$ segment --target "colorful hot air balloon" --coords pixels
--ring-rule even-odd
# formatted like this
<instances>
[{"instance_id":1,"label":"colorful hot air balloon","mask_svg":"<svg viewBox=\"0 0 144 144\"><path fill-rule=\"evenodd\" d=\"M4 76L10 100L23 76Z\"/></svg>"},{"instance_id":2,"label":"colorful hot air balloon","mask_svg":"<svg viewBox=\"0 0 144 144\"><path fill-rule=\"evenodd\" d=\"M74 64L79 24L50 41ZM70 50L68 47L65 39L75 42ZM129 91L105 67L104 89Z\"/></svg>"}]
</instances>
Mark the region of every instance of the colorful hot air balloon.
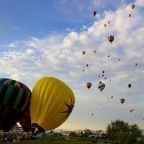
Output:
<instances>
[{"instance_id":1,"label":"colorful hot air balloon","mask_svg":"<svg viewBox=\"0 0 144 144\"><path fill-rule=\"evenodd\" d=\"M93 11L92 14L94 16L97 14L96 11Z\"/></svg>"},{"instance_id":2,"label":"colorful hot air balloon","mask_svg":"<svg viewBox=\"0 0 144 144\"><path fill-rule=\"evenodd\" d=\"M100 81L98 84L98 89L100 89L101 93L104 88L105 88L105 84Z\"/></svg>"},{"instance_id":3,"label":"colorful hot air balloon","mask_svg":"<svg viewBox=\"0 0 144 144\"><path fill-rule=\"evenodd\" d=\"M131 8L134 9L135 7L135 5L133 4L131 4Z\"/></svg>"},{"instance_id":4,"label":"colorful hot air balloon","mask_svg":"<svg viewBox=\"0 0 144 144\"><path fill-rule=\"evenodd\" d=\"M17 122L23 115L28 108L29 110L30 104L31 92L29 88L27 86L20 82L15 80L4 78L0 78L0 129L4 131L5 132L9 131Z\"/></svg>"},{"instance_id":5,"label":"colorful hot air balloon","mask_svg":"<svg viewBox=\"0 0 144 144\"><path fill-rule=\"evenodd\" d=\"M108 35L108 40L112 43L114 39L114 36L110 35L109 37Z\"/></svg>"},{"instance_id":6,"label":"colorful hot air balloon","mask_svg":"<svg viewBox=\"0 0 144 144\"><path fill-rule=\"evenodd\" d=\"M88 89L93 85L89 82L87 82L86 85L86 86Z\"/></svg>"},{"instance_id":7,"label":"colorful hot air balloon","mask_svg":"<svg viewBox=\"0 0 144 144\"><path fill-rule=\"evenodd\" d=\"M31 120L30 113L30 109L28 109L18 121L22 127L25 132L29 132L31 129Z\"/></svg>"},{"instance_id":8,"label":"colorful hot air balloon","mask_svg":"<svg viewBox=\"0 0 144 144\"><path fill-rule=\"evenodd\" d=\"M122 98L121 100L120 98L120 102L122 105L125 101L126 100Z\"/></svg>"},{"instance_id":9,"label":"colorful hot air balloon","mask_svg":"<svg viewBox=\"0 0 144 144\"><path fill-rule=\"evenodd\" d=\"M65 83L58 79L53 77L44 77L40 79L39 79L34 86L33 90L32 91L32 95L31 99L30 110L32 129L33 136L37 136L39 133L53 129L54 129L59 126L64 122L66 121L66 120L70 115L74 107L75 99L73 92Z\"/></svg>"}]
</instances>

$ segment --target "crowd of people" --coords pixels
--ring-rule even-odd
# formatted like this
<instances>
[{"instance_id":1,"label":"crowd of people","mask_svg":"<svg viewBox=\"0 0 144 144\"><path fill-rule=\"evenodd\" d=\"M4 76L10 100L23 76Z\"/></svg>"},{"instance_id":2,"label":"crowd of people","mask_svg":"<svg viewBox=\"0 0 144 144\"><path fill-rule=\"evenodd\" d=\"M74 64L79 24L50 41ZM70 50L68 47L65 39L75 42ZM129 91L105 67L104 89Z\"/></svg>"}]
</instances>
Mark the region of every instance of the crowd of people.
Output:
<instances>
[{"instance_id":1,"label":"crowd of people","mask_svg":"<svg viewBox=\"0 0 144 144\"><path fill-rule=\"evenodd\" d=\"M13 142L27 140L34 140L37 138L34 138L30 132L26 133L27 132L6 132L2 135L0 135L0 142Z\"/></svg>"}]
</instances>

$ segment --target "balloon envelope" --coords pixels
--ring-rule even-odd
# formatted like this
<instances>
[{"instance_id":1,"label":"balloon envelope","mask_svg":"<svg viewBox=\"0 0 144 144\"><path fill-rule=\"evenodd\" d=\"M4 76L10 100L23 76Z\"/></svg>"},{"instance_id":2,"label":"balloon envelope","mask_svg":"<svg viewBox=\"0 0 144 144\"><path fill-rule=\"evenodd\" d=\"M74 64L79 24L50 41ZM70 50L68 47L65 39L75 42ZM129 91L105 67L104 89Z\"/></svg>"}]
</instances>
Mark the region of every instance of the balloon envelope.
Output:
<instances>
[{"instance_id":1,"label":"balloon envelope","mask_svg":"<svg viewBox=\"0 0 144 144\"><path fill-rule=\"evenodd\" d=\"M73 109L75 101L75 99L74 95L72 91L65 83L58 79L53 77L44 77L37 81L33 88L32 93L30 109L31 121L32 127L32 131L33 135L36 135L42 132L53 129L59 126L64 122L65 122L71 113Z\"/></svg>"},{"instance_id":2,"label":"balloon envelope","mask_svg":"<svg viewBox=\"0 0 144 144\"><path fill-rule=\"evenodd\" d=\"M30 109L28 109L18 121L22 127L25 132L29 132L31 129L31 120L30 113Z\"/></svg>"},{"instance_id":3,"label":"balloon envelope","mask_svg":"<svg viewBox=\"0 0 144 144\"><path fill-rule=\"evenodd\" d=\"M30 102L31 92L27 86L18 81L4 78L0 78L0 129L6 132L7 131L9 131L17 122L20 117L22 117L23 113L30 107Z\"/></svg>"}]
</instances>

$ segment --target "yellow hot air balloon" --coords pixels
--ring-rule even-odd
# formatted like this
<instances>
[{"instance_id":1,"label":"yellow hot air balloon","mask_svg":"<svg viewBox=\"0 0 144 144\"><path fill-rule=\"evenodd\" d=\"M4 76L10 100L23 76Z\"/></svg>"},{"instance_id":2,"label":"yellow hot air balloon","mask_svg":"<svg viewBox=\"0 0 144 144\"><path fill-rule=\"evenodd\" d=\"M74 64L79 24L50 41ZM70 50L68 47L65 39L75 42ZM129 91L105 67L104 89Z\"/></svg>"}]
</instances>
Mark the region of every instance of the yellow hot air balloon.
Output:
<instances>
[{"instance_id":1,"label":"yellow hot air balloon","mask_svg":"<svg viewBox=\"0 0 144 144\"><path fill-rule=\"evenodd\" d=\"M86 86L88 89L93 85L89 82L87 82L86 85Z\"/></svg>"},{"instance_id":2,"label":"yellow hot air balloon","mask_svg":"<svg viewBox=\"0 0 144 144\"><path fill-rule=\"evenodd\" d=\"M65 122L71 113L73 109L75 101L75 99L74 95L72 91L65 83L58 79L53 77L44 77L40 79L39 79L34 86L32 93L30 109L31 120L32 128L32 132L34 136L37 135L42 132L53 129L59 126L64 122Z\"/></svg>"},{"instance_id":3,"label":"yellow hot air balloon","mask_svg":"<svg viewBox=\"0 0 144 144\"><path fill-rule=\"evenodd\" d=\"M108 25L104 24L103 23L103 27L106 27Z\"/></svg>"}]
</instances>

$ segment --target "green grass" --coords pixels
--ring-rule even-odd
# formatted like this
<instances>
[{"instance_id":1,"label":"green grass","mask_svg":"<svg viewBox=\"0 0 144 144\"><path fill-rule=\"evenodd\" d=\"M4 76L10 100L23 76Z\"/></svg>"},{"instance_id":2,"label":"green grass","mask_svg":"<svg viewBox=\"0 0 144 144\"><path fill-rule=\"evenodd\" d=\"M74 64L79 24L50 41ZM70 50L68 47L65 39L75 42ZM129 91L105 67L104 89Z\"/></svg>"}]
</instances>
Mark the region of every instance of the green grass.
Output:
<instances>
[{"instance_id":1,"label":"green grass","mask_svg":"<svg viewBox=\"0 0 144 144\"><path fill-rule=\"evenodd\" d=\"M12 142L6 143L9 144L48 144L46 143L51 144L92 144L92 140L93 142L97 140L87 139L81 139L77 137L73 138L69 138L71 139L68 141L65 140L67 139L63 139L57 136L54 136L54 140L52 142L51 137L46 137L38 138L35 140L26 140L13 143ZM101 141L97 142L99 143L95 143L98 144L105 144ZM0 144L4 144L2 143L0 143Z\"/></svg>"}]
</instances>

